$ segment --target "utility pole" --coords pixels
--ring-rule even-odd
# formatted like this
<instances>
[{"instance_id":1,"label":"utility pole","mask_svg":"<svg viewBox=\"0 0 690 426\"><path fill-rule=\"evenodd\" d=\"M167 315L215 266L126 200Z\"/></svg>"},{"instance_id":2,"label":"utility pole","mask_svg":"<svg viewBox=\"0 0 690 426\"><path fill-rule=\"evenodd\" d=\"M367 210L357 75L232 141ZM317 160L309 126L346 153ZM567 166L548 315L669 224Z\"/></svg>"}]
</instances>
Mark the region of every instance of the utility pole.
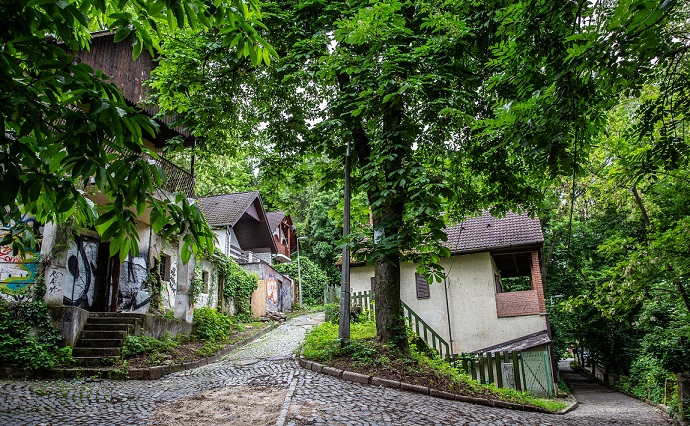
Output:
<instances>
[{"instance_id":1,"label":"utility pole","mask_svg":"<svg viewBox=\"0 0 690 426\"><path fill-rule=\"evenodd\" d=\"M302 308L303 306L303 295L302 291L301 274L300 253L300 247L299 243L300 239L304 239L304 237L297 237L296 242L297 240L297 244L298 266L298 276L299 298L299 307Z\"/></svg>"},{"instance_id":2,"label":"utility pole","mask_svg":"<svg viewBox=\"0 0 690 426\"><path fill-rule=\"evenodd\" d=\"M342 273L339 330L339 339L342 347L346 346L349 342L350 338L350 253L348 243L346 243L342 251ZM350 142L348 141L346 149L345 170L344 207L344 213L343 236L346 241L350 233Z\"/></svg>"}]
</instances>

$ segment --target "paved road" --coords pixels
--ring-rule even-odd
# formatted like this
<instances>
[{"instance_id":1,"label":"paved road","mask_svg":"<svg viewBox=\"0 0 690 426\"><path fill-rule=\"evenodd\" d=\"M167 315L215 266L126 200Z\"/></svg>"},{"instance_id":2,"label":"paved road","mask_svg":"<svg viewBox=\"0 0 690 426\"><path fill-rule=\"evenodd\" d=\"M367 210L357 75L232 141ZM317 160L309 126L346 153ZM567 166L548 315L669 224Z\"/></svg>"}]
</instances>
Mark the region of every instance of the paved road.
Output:
<instances>
[{"instance_id":1,"label":"paved road","mask_svg":"<svg viewBox=\"0 0 690 426\"><path fill-rule=\"evenodd\" d=\"M568 361L561 361L559 367L562 376L572 389L573 395L579 403L578 408L566 416L570 419L578 420L586 424L593 423L599 420L605 420L605 424L612 425L660 425L677 424L669 419L667 415L658 409L626 395L596 383L586 378L571 368Z\"/></svg>"},{"instance_id":2,"label":"paved road","mask_svg":"<svg viewBox=\"0 0 690 426\"><path fill-rule=\"evenodd\" d=\"M631 406L629 410L591 409L586 401L581 408L565 416L539 414L499 409L443 400L417 394L348 382L300 368L292 354L302 341L307 330L322 320L324 314L310 314L287 322L258 340L230 354L220 361L197 369L172 374L155 381L98 381L82 380L60 381L14 381L0 380L0 425L192 425L217 426L250 424L254 426L345 425L578 425L631 424L663 425L667 423L661 416L649 415L647 407ZM578 395L586 393L576 386ZM628 400L616 404L628 405Z\"/></svg>"}]
</instances>

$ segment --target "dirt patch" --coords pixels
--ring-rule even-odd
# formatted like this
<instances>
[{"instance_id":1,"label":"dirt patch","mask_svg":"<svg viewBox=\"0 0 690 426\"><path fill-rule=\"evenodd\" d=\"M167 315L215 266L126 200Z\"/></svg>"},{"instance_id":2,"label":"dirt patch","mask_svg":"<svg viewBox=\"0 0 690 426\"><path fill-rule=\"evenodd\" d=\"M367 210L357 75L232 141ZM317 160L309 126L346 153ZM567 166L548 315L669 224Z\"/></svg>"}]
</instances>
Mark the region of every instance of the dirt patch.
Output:
<instances>
[{"instance_id":1,"label":"dirt patch","mask_svg":"<svg viewBox=\"0 0 690 426\"><path fill-rule=\"evenodd\" d=\"M178 426L236 426L243 425L262 426L275 425L276 421L285 399L287 389L282 388L259 386L229 386L197 394L160 408L155 411L154 425L163 426L173 425Z\"/></svg>"}]
</instances>

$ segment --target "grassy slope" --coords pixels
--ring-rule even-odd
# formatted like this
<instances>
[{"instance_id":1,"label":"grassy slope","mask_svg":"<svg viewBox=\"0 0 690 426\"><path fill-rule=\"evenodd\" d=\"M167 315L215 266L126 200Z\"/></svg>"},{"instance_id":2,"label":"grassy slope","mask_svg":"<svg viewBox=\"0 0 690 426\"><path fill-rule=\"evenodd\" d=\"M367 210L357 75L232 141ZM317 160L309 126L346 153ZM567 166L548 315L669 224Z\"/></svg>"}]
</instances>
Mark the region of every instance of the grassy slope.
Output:
<instances>
[{"instance_id":1,"label":"grassy slope","mask_svg":"<svg viewBox=\"0 0 690 426\"><path fill-rule=\"evenodd\" d=\"M442 360L418 338L411 338L411 354L403 354L390 347L380 345L375 340L375 325L373 320L361 323L352 323L351 328L351 344L342 350L337 338L338 326L328 322L314 328L307 336L302 352L304 358L316 361L339 368L383 378L427 386L438 390L487 399L495 399L536 406L555 412L567 406L563 402L552 400L536 398L525 392L518 392L514 390L482 385L467 375L460 373L448 363Z\"/></svg>"}]
</instances>

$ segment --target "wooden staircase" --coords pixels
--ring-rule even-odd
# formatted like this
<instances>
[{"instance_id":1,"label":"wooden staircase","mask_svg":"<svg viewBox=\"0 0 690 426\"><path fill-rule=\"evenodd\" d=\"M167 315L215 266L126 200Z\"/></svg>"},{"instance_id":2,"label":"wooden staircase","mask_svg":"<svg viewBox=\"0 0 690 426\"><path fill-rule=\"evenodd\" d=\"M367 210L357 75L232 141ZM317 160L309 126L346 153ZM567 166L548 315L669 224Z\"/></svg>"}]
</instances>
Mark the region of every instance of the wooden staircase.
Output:
<instances>
[{"instance_id":1,"label":"wooden staircase","mask_svg":"<svg viewBox=\"0 0 690 426\"><path fill-rule=\"evenodd\" d=\"M73 350L73 356L78 365L85 366L100 364L105 358L114 360L120 357L123 343L126 335L135 333L137 322L142 320L144 314L124 313L97 313L90 313L78 340Z\"/></svg>"}]
</instances>

